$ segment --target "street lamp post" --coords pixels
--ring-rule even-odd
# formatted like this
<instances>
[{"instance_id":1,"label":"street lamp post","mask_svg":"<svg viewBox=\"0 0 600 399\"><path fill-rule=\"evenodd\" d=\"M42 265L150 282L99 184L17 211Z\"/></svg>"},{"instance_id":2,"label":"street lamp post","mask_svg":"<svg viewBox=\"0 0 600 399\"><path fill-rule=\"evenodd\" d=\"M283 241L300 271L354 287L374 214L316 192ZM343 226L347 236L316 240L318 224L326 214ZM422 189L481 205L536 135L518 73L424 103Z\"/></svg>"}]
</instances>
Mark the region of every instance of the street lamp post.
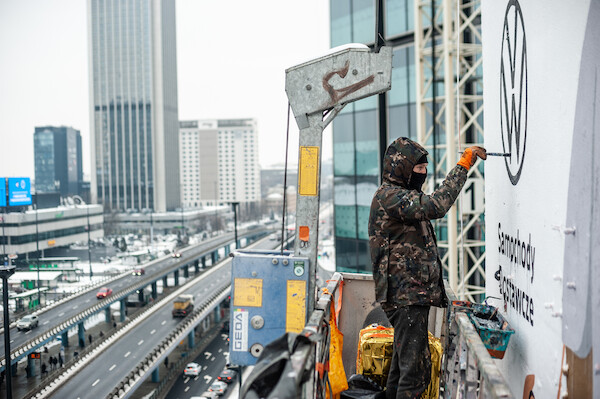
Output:
<instances>
[{"instance_id":1,"label":"street lamp post","mask_svg":"<svg viewBox=\"0 0 600 399\"><path fill-rule=\"evenodd\" d=\"M8 260L6 252L6 249L7 237L5 233L5 225L6 211L6 207L3 207L2 223L3 239L3 262L6 267L8 264Z\"/></svg>"},{"instance_id":2,"label":"street lamp post","mask_svg":"<svg viewBox=\"0 0 600 399\"><path fill-rule=\"evenodd\" d=\"M234 212L234 233L236 249L240 248L239 247L238 239L237 224L237 208L239 204L239 202L231 202Z\"/></svg>"},{"instance_id":3,"label":"street lamp post","mask_svg":"<svg viewBox=\"0 0 600 399\"><path fill-rule=\"evenodd\" d=\"M150 228L150 243L151 251L153 251L153 209L150 209L150 223L151 221Z\"/></svg>"},{"instance_id":4,"label":"street lamp post","mask_svg":"<svg viewBox=\"0 0 600 399\"><path fill-rule=\"evenodd\" d=\"M38 194L36 189L35 200L35 208L36 230L36 261L37 277L38 299L38 306L41 306L40 279L40 275L39 254L39 241L38 218Z\"/></svg>"},{"instance_id":5,"label":"street lamp post","mask_svg":"<svg viewBox=\"0 0 600 399\"><path fill-rule=\"evenodd\" d=\"M185 230L184 221L184 208L182 203L181 210L181 215L182 231L182 237L183 235Z\"/></svg>"},{"instance_id":6,"label":"street lamp post","mask_svg":"<svg viewBox=\"0 0 600 399\"><path fill-rule=\"evenodd\" d=\"M73 198L74 202L78 202L80 205L82 204L86 206L87 225L88 245L88 256L89 272L89 276L90 280L91 280L93 276L91 260L91 248L90 243L91 245L90 230L89 205L85 203L85 201L79 196L74 194Z\"/></svg>"},{"instance_id":7,"label":"street lamp post","mask_svg":"<svg viewBox=\"0 0 600 399\"><path fill-rule=\"evenodd\" d=\"M12 371L10 345L10 322L9 317L8 294L8 278L15 272L15 266L10 265L8 266L0 266L0 277L2 278L3 288L3 312L4 318L3 322L4 332L5 362L5 367L7 380L6 391L6 396L8 399L12 399Z\"/></svg>"},{"instance_id":8,"label":"street lamp post","mask_svg":"<svg viewBox=\"0 0 600 399\"><path fill-rule=\"evenodd\" d=\"M91 260L91 248L90 229L89 208L89 204L86 204L87 225L88 241L88 256L89 270L89 274L90 280L91 280L93 276Z\"/></svg>"}]
</instances>

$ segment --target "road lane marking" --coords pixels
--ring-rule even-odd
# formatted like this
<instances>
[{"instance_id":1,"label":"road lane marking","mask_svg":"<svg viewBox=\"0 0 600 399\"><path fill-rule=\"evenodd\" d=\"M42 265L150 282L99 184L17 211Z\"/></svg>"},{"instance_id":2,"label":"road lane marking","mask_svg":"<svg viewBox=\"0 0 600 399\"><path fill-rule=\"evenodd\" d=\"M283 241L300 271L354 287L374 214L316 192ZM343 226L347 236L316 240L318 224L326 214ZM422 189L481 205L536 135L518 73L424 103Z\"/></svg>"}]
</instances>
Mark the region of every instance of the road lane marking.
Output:
<instances>
[{"instance_id":1,"label":"road lane marking","mask_svg":"<svg viewBox=\"0 0 600 399\"><path fill-rule=\"evenodd\" d=\"M186 383L189 382L190 378L186 378L188 377L184 378L184 384L188 384Z\"/></svg>"},{"instance_id":2,"label":"road lane marking","mask_svg":"<svg viewBox=\"0 0 600 399\"><path fill-rule=\"evenodd\" d=\"M60 317L64 315L66 313L63 312L58 315Z\"/></svg>"},{"instance_id":3,"label":"road lane marking","mask_svg":"<svg viewBox=\"0 0 600 399\"><path fill-rule=\"evenodd\" d=\"M138 342L138 346L139 346L145 341L143 339Z\"/></svg>"},{"instance_id":4,"label":"road lane marking","mask_svg":"<svg viewBox=\"0 0 600 399\"><path fill-rule=\"evenodd\" d=\"M161 324L161 325L165 325L166 324L166 320L164 320Z\"/></svg>"},{"instance_id":5,"label":"road lane marking","mask_svg":"<svg viewBox=\"0 0 600 399\"><path fill-rule=\"evenodd\" d=\"M89 298L88 300L84 301L87 303L91 301Z\"/></svg>"},{"instance_id":6,"label":"road lane marking","mask_svg":"<svg viewBox=\"0 0 600 399\"><path fill-rule=\"evenodd\" d=\"M45 325L49 323L49 321L46 321L42 324Z\"/></svg>"},{"instance_id":7,"label":"road lane marking","mask_svg":"<svg viewBox=\"0 0 600 399\"><path fill-rule=\"evenodd\" d=\"M31 333L31 330L29 330L24 334L26 335Z\"/></svg>"},{"instance_id":8,"label":"road lane marking","mask_svg":"<svg viewBox=\"0 0 600 399\"><path fill-rule=\"evenodd\" d=\"M214 355L210 360L211 362L215 360L215 359Z\"/></svg>"},{"instance_id":9,"label":"road lane marking","mask_svg":"<svg viewBox=\"0 0 600 399\"><path fill-rule=\"evenodd\" d=\"M74 309L75 309L79 306L77 305L75 305L71 308Z\"/></svg>"},{"instance_id":10,"label":"road lane marking","mask_svg":"<svg viewBox=\"0 0 600 399\"><path fill-rule=\"evenodd\" d=\"M190 388L190 386L187 386L184 390L184 392L187 392Z\"/></svg>"},{"instance_id":11,"label":"road lane marking","mask_svg":"<svg viewBox=\"0 0 600 399\"><path fill-rule=\"evenodd\" d=\"M157 331L154 329L149 333L152 335Z\"/></svg>"},{"instance_id":12,"label":"road lane marking","mask_svg":"<svg viewBox=\"0 0 600 399\"><path fill-rule=\"evenodd\" d=\"M131 353L129 350L124 356L124 357L128 357Z\"/></svg>"},{"instance_id":13,"label":"road lane marking","mask_svg":"<svg viewBox=\"0 0 600 399\"><path fill-rule=\"evenodd\" d=\"M109 369L109 371L112 371L116 366L116 364L113 364Z\"/></svg>"},{"instance_id":14,"label":"road lane marking","mask_svg":"<svg viewBox=\"0 0 600 399\"><path fill-rule=\"evenodd\" d=\"M204 354L206 358L206 360L207 360L213 355L209 352L204 352Z\"/></svg>"},{"instance_id":15,"label":"road lane marking","mask_svg":"<svg viewBox=\"0 0 600 399\"><path fill-rule=\"evenodd\" d=\"M92 387L98 384L100 380L101 379L97 379L92 385Z\"/></svg>"}]
</instances>

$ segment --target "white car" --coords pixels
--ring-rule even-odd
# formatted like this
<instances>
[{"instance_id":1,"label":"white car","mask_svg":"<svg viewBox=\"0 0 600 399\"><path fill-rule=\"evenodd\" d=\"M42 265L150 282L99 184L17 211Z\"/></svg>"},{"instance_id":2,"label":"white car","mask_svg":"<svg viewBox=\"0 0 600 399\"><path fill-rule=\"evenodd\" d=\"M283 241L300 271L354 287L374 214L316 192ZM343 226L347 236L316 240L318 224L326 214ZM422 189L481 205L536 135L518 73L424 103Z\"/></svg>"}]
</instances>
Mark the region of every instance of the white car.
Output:
<instances>
[{"instance_id":1,"label":"white car","mask_svg":"<svg viewBox=\"0 0 600 399\"><path fill-rule=\"evenodd\" d=\"M214 399L218 398L219 395L215 392L211 392L207 391L201 394L203 395L200 396L196 396L189 398L192 399Z\"/></svg>"},{"instance_id":2,"label":"white car","mask_svg":"<svg viewBox=\"0 0 600 399\"><path fill-rule=\"evenodd\" d=\"M220 396L224 395L227 388L227 384L224 382L218 381L214 381L208 389L209 392L216 392L217 395Z\"/></svg>"},{"instance_id":3,"label":"white car","mask_svg":"<svg viewBox=\"0 0 600 399\"><path fill-rule=\"evenodd\" d=\"M194 376L194 377L199 375L201 371L201 366L198 364L193 362L187 364L183 372L184 377L185 376Z\"/></svg>"},{"instance_id":4,"label":"white car","mask_svg":"<svg viewBox=\"0 0 600 399\"><path fill-rule=\"evenodd\" d=\"M25 330L30 330L38 326L39 322L38 316L34 315L27 315L18 321L16 326L18 331Z\"/></svg>"}]
</instances>

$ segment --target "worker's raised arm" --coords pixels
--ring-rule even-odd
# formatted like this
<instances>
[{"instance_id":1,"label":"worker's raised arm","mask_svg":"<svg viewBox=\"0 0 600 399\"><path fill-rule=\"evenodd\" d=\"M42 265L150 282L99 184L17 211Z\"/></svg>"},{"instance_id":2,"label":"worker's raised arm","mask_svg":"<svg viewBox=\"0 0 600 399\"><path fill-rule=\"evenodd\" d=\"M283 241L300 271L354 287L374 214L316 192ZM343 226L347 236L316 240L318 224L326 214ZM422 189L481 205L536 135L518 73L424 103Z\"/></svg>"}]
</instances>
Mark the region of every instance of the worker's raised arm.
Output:
<instances>
[{"instance_id":1,"label":"worker's raised arm","mask_svg":"<svg viewBox=\"0 0 600 399\"><path fill-rule=\"evenodd\" d=\"M386 187L382 187L377 195L379 203L387 210L389 217L405 221L438 219L444 217L455 201L466 180L468 170L473 166L478 157L485 160L487 157L485 149L477 146L473 146L466 149L456 167L450 171L443 183L431 194L425 194L420 191L391 185Z\"/></svg>"},{"instance_id":2,"label":"worker's raised arm","mask_svg":"<svg viewBox=\"0 0 600 399\"><path fill-rule=\"evenodd\" d=\"M412 189L407 189L395 186L390 186L381 190L378 196L378 199L382 207L386 209L390 218L403 221L424 220L428 220L442 218L448 211L456 199L466 180L467 170L461 166L456 166L448 175L442 184L432 194L428 194Z\"/></svg>"}]
</instances>

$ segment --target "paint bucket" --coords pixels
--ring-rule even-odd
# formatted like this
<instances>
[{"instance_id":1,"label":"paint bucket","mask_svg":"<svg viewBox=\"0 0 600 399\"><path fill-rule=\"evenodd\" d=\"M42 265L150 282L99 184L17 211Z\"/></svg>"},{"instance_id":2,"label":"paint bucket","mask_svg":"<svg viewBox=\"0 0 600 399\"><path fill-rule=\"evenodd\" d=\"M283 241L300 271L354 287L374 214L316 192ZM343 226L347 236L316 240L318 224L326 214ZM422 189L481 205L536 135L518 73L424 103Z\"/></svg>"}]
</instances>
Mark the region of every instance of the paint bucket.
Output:
<instances>
[{"instance_id":1,"label":"paint bucket","mask_svg":"<svg viewBox=\"0 0 600 399\"><path fill-rule=\"evenodd\" d=\"M469 318L476 329L480 337L491 357L499 359L503 358L511 336L515 332L504 318L501 313L499 313L495 307L487 305L473 304L472 311L467 314Z\"/></svg>"},{"instance_id":2,"label":"paint bucket","mask_svg":"<svg viewBox=\"0 0 600 399\"><path fill-rule=\"evenodd\" d=\"M499 359L503 359L511 336L515 332L496 307L490 305L473 303L466 301L453 301L454 310L466 312L471 322L474 326L491 357Z\"/></svg>"}]
</instances>

